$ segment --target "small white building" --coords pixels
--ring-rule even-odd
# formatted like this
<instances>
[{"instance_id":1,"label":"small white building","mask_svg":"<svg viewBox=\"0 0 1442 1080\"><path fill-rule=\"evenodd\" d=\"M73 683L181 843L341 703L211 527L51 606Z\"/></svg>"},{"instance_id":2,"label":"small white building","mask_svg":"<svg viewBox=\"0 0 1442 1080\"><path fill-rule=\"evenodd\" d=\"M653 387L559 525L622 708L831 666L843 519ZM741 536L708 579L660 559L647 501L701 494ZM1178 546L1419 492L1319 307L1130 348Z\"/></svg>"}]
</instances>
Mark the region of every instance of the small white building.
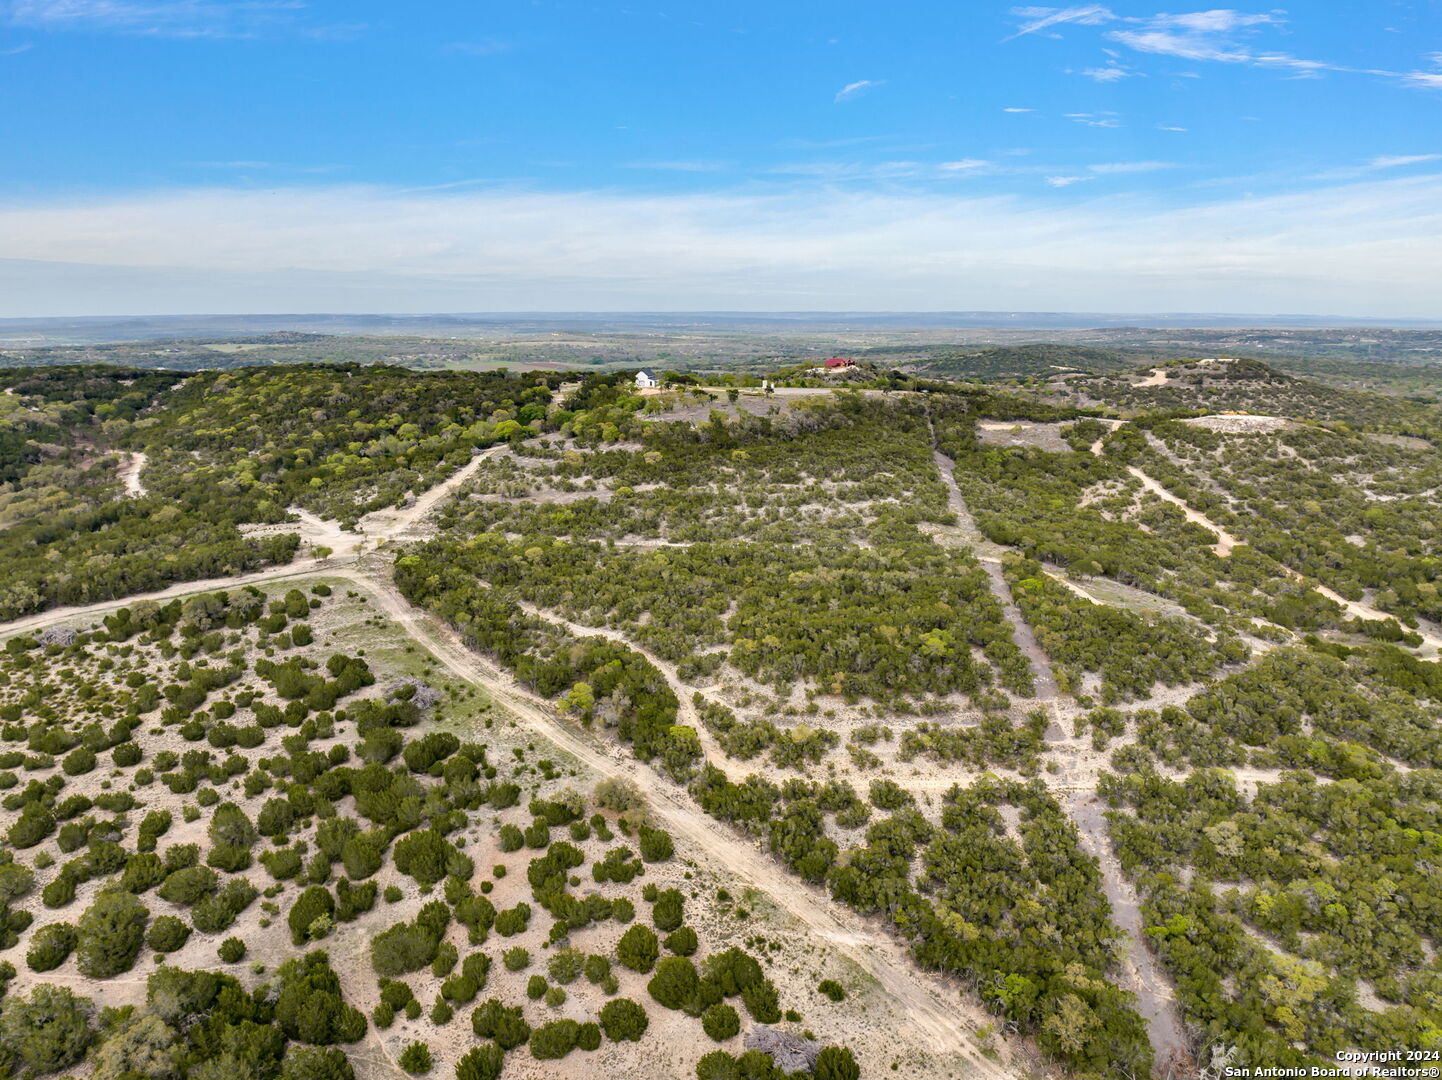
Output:
<instances>
[{"instance_id":1,"label":"small white building","mask_svg":"<svg viewBox=\"0 0 1442 1080\"><path fill-rule=\"evenodd\" d=\"M659 386L659 381L649 369L643 369L637 373L635 380L635 385L638 390L654 389Z\"/></svg>"}]
</instances>

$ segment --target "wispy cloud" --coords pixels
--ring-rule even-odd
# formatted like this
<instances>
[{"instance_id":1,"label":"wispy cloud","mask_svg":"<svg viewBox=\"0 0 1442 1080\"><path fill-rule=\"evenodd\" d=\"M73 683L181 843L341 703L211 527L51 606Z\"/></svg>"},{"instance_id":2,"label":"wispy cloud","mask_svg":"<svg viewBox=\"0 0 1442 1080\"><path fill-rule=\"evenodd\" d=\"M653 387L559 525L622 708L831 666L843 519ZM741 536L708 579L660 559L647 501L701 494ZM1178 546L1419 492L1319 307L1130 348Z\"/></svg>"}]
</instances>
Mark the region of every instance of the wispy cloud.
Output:
<instances>
[{"instance_id":1,"label":"wispy cloud","mask_svg":"<svg viewBox=\"0 0 1442 1080\"><path fill-rule=\"evenodd\" d=\"M885 80L859 80L846 85L835 94L834 101L840 103L854 98L885 84Z\"/></svg>"},{"instance_id":2,"label":"wispy cloud","mask_svg":"<svg viewBox=\"0 0 1442 1080\"><path fill-rule=\"evenodd\" d=\"M1171 125L1158 124L1156 126L1158 130L1177 133L1183 133L1189 131L1186 127Z\"/></svg>"},{"instance_id":3,"label":"wispy cloud","mask_svg":"<svg viewBox=\"0 0 1442 1080\"><path fill-rule=\"evenodd\" d=\"M239 159L237 160L205 160L184 162L184 165L191 168L227 170L240 172L263 171L276 171L303 174L318 174L333 173L341 170L345 167L337 164L304 165L253 159Z\"/></svg>"},{"instance_id":4,"label":"wispy cloud","mask_svg":"<svg viewBox=\"0 0 1442 1080\"><path fill-rule=\"evenodd\" d=\"M1040 7L1017 7L1011 12L1023 20L1007 41L1063 24L1105 26L1104 39L1136 53L1180 59L1192 62L1249 66L1277 71L1292 79L1319 78L1331 72L1376 76L1423 89L1442 89L1442 72L1415 71L1401 72L1377 68L1354 67L1323 60L1300 57L1284 51L1256 47L1252 42L1257 34L1285 26L1284 12L1248 13L1232 9L1215 9L1186 13L1160 13L1147 16L1121 16L1100 4L1060 8ZM1102 82L1116 81L1133 72L1114 60L1108 64L1083 70L1079 73Z\"/></svg>"},{"instance_id":5,"label":"wispy cloud","mask_svg":"<svg viewBox=\"0 0 1442 1080\"><path fill-rule=\"evenodd\" d=\"M937 166L941 171L954 174L961 173L974 173L990 168L993 163L984 159L967 158L953 161L943 162Z\"/></svg>"},{"instance_id":6,"label":"wispy cloud","mask_svg":"<svg viewBox=\"0 0 1442 1080\"><path fill-rule=\"evenodd\" d=\"M1087 167L1090 172L1101 176L1146 173L1170 169L1177 167L1175 163L1162 161L1136 161L1092 164Z\"/></svg>"},{"instance_id":7,"label":"wispy cloud","mask_svg":"<svg viewBox=\"0 0 1442 1080\"><path fill-rule=\"evenodd\" d=\"M625 167L635 169L669 171L691 173L704 173L720 171L730 166L726 161L698 160L656 160L627 162Z\"/></svg>"},{"instance_id":8,"label":"wispy cloud","mask_svg":"<svg viewBox=\"0 0 1442 1080\"><path fill-rule=\"evenodd\" d=\"M1012 14L1024 20L1013 34L1002 40L1009 41L1064 23L1077 23L1085 25L1095 25L1111 21L1116 18L1106 6L1090 4L1061 8L1039 7L1032 6L1012 8Z\"/></svg>"},{"instance_id":9,"label":"wispy cloud","mask_svg":"<svg viewBox=\"0 0 1442 1080\"><path fill-rule=\"evenodd\" d=\"M1053 175L1045 178L1047 184L1055 188L1065 188L1075 184L1095 180L1096 176L1076 175Z\"/></svg>"},{"instance_id":10,"label":"wispy cloud","mask_svg":"<svg viewBox=\"0 0 1442 1080\"><path fill-rule=\"evenodd\" d=\"M1107 113L1096 114L1088 113L1070 113L1063 116L1081 125L1099 128L1117 128L1121 126L1120 120L1113 114Z\"/></svg>"},{"instance_id":11,"label":"wispy cloud","mask_svg":"<svg viewBox=\"0 0 1442 1080\"><path fill-rule=\"evenodd\" d=\"M1097 82L1106 83L1119 81L1132 75L1133 71L1113 61L1102 67L1083 69L1080 74Z\"/></svg>"},{"instance_id":12,"label":"wispy cloud","mask_svg":"<svg viewBox=\"0 0 1442 1080\"><path fill-rule=\"evenodd\" d=\"M1027 107L1005 107L1001 110L1005 113L1020 114L1031 113L1035 111L1033 108Z\"/></svg>"},{"instance_id":13,"label":"wispy cloud","mask_svg":"<svg viewBox=\"0 0 1442 1080\"><path fill-rule=\"evenodd\" d=\"M1379 170L1442 160L1442 154L1434 153L1426 154L1402 155L1390 155L1373 158L1368 164L1370 170Z\"/></svg>"},{"instance_id":14,"label":"wispy cloud","mask_svg":"<svg viewBox=\"0 0 1442 1080\"><path fill-rule=\"evenodd\" d=\"M1388 170L1421 164L1442 161L1442 153L1427 153L1406 155L1384 155L1375 157L1364 163L1330 169L1314 174L1310 179L1323 180L1353 179Z\"/></svg>"},{"instance_id":15,"label":"wispy cloud","mask_svg":"<svg viewBox=\"0 0 1442 1080\"><path fill-rule=\"evenodd\" d=\"M970 306L999 310L1310 311L1360 315L1439 316L1435 282L1442 278L1442 178L1425 175L1336 184L1265 198L1224 198L1185 205L1133 193L1097 197L1087 184L1063 201L1042 194L960 197L951 189L934 193L839 190L811 183L780 193L732 192L655 196L598 191L540 192L494 189L409 193L359 186L175 190L80 201L5 199L1 204L0 314L196 311L681 310L948 309L963 295Z\"/></svg>"},{"instance_id":16,"label":"wispy cloud","mask_svg":"<svg viewBox=\"0 0 1442 1080\"><path fill-rule=\"evenodd\" d=\"M283 27L319 37L347 36L359 28L301 24L299 17L307 5L301 0L11 0L8 6L9 21L15 25L47 30L82 30L153 36L188 38L224 38L256 36L264 31Z\"/></svg>"}]
</instances>

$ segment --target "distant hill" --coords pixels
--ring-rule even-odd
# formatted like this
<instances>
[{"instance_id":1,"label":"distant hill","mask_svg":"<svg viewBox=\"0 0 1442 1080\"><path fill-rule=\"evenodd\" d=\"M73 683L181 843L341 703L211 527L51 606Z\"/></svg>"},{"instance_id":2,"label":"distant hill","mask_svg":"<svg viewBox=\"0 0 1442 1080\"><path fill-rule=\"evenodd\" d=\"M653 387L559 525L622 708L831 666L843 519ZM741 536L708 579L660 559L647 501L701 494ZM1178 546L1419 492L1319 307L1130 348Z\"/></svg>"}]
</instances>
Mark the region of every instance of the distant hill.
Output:
<instances>
[{"instance_id":1,"label":"distant hill","mask_svg":"<svg viewBox=\"0 0 1442 1080\"><path fill-rule=\"evenodd\" d=\"M939 377L988 381L1036 377L1047 378L1066 372L1102 373L1132 369L1150 360L1172 358L1149 350L1130 351L1088 346L1042 343L971 350L959 350L942 353L913 365L918 372Z\"/></svg>"}]
</instances>

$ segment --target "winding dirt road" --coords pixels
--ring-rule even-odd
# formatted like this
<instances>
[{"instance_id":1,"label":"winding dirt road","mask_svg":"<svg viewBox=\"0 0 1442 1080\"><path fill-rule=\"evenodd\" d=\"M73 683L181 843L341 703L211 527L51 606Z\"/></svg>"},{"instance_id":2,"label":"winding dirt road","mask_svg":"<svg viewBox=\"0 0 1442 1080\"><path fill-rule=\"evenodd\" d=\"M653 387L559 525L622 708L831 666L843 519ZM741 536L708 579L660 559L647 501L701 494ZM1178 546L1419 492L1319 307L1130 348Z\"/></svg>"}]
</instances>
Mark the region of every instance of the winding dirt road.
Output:
<instances>
[{"instance_id":1,"label":"winding dirt road","mask_svg":"<svg viewBox=\"0 0 1442 1080\"><path fill-rule=\"evenodd\" d=\"M973 1021L984 1019L977 1006L966 1004L956 983L920 971L891 933L800 882L748 839L706 815L682 789L621 749L560 721L548 702L530 693L490 660L470 650L454 629L412 607L393 585L384 561L360 556L361 540L394 537L414 531L441 500L479 468L482 454L404 512L366 519L366 536L332 558L308 560L251 574L179 584L158 592L47 612L0 625L0 636L39 629L48 625L97 616L134 603L315 575L343 578L372 597L380 608L456 677L480 687L521 722L599 775L629 778L647 793L652 809L668 828L694 842L716 864L753 886L876 979L885 992L904 1007L910 1018L906 1036L935 1052L956 1055L968 1076L986 1080L1010 1080L1015 1074L983 1053L972 1040ZM333 539L340 531L336 525L301 511L302 534L313 541ZM577 632L607 633L577 626Z\"/></svg>"}]
</instances>

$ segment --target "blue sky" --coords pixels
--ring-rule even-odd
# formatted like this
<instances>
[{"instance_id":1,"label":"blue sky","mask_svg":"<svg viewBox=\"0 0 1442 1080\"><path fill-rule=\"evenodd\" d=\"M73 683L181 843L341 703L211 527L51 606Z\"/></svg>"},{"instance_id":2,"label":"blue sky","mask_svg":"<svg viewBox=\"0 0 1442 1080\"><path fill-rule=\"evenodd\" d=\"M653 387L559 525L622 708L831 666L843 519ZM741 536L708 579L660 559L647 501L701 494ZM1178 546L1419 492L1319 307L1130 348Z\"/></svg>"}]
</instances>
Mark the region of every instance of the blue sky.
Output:
<instances>
[{"instance_id":1,"label":"blue sky","mask_svg":"<svg viewBox=\"0 0 1442 1080\"><path fill-rule=\"evenodd\" d=\"M280 310L923 309L1271 311L1442 317L1442 6L1437 0L1313 0L1301 9L1159 9L1155 3L1045 7L970 2L490 3L263 0L0 0L0 315Z\"/></svg>"}]
</instances>

